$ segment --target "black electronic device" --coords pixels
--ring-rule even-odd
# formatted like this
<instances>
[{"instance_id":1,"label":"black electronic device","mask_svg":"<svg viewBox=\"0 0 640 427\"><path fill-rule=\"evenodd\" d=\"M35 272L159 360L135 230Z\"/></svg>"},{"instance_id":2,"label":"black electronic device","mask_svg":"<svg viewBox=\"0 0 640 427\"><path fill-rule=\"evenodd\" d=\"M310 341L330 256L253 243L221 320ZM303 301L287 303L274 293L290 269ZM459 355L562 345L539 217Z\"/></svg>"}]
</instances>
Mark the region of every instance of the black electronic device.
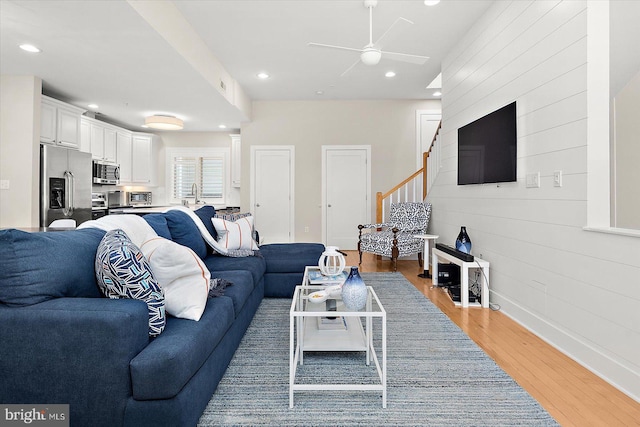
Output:
<instances>
[{"instance_id":1,"label":"black electronic device","mask_svg":"<svg viewBox=\"0 0 640 427\"><path fill-rule=\"evenodd\" d=\"M456 286L452 286L447 288L447 290L451 298L455 302L461 302L461 286L460 285ZM481 303L481 299L480 295L475 295L470 289L468 292L468 301L471 303Z\"/></svg>"},{"instance_id":2,"label":"black electronic device","mask_svg":"<svg viewBox=\"0 0 640 427\"><path fill-rule=\"evenodd\" d=\"M517 152L516 103L514 102L458 129L458 167L457 184L461 185L506 182L513 182L517 180L516 172Z\"/></svg>"},{"instance_id":3,"label":"black electronic device","mask_svg":"<svg viewBox=\"0 0 640 427\"><path fill-rule=\"evenodd\" d=\"M450 246L440 243L436 243L436 249L440 250L466 262L474 262L474 256L470 254L460 251Z\"/></svg>"},{"instance_id":4,"label":"black electronic device","mask_svg":"<svg viewBox=\"0 0 640 427\"><path fill-rule=\"evenodd\" d=\"M460 268L457 264L442 263L438 263L438 272L437 283L439 287L460 286Z\"/></svg>"}]
</instances>

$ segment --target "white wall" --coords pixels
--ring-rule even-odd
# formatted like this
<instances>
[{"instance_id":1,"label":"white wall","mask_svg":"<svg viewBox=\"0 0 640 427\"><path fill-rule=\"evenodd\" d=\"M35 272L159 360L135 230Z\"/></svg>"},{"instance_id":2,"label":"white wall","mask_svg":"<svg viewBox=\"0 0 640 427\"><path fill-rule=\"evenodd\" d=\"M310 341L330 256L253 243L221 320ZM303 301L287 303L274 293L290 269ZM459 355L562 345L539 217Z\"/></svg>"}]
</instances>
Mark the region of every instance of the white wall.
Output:
<instances>
[{"instance_id":1,"label":"white wall","mask_svg":"<svg viewBox=\"0 0 640 427\"><path fill-rule=\"evenodd\" d=\"M461 226L465 225L473 243L473 253L491 262L491 302L501 305L502 311L538 335L635 398L640 398L640 238L585 231L587 216L587 3L583 1L497 1L443 62L443 125L442 168L428 198L433 204L432 232L440 235L440 242L453 244ZM518 182L504 184L457 186L457 128L515 100L517 104L518 147ZM540 172L541 188L525 188L525 174ZM553 187L553 173L556 169L563 172L563 187ZM608 147L608 140L601 140Z\"/></svg>"},{"instance_id":2,"label":"white wall","mask_svg":"<svg viewBox=\"0 0 640 427\"><path fill-rule=\"evenodd\" d=\"M401 100L395 101L254 101L252 109L252 121L241 126L243 166L249 165L251 145L295 145L295 235L297 241L321 242L321 145L372 145L372 218L375 218L375 193L379 191L385 192L415 172L416 133L415 126L415 110L440 110L440 101ZM250 211L248 186L243 184L242 199L242 211ZM243 167L242 182L248 184L250 177L249 167ZM309 231L305 233L305 227L309 227Z\"/></svg>"},{"instance_id":3,"label":"white wall","mask_svg":"<svg viewBox=\"0 0 640 427\"><path fill-rule=\"evenodd\" d=\"M41 80L33 76L17 76L1 75L0 82L0 180L9 180L9 190L0 190L0 228L17 227L39 227L39 153Z\"/></svg>"}]
</instances>

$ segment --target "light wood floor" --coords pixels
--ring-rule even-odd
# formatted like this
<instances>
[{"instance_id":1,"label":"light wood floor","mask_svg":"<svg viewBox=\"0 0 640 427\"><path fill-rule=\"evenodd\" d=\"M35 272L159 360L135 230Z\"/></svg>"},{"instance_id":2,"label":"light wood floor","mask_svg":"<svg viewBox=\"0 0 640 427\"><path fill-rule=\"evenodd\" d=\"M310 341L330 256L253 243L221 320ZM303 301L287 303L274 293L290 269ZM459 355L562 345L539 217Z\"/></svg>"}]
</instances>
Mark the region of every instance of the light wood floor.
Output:
<instances>
[{"instance_id":1,"label":"light wood floor","mask_svg":"<svg viewBox=\"0 0 640 427\"><path fill-rule=\"evenodd\" d=\"M398 261L398 270L420 291L436 305L531 395L563 426L640 426L640 404L566 356L500 312L489 309L474 308L464 309L456 308L442 288L432 288L431 280L417 277L421 271L416 260ZM377 260L372 254L364 254L360 272L389 272L392 264L387 260ZM358 265L358 251L347 251L347 265Z\"/></svg>"}]
</instances>

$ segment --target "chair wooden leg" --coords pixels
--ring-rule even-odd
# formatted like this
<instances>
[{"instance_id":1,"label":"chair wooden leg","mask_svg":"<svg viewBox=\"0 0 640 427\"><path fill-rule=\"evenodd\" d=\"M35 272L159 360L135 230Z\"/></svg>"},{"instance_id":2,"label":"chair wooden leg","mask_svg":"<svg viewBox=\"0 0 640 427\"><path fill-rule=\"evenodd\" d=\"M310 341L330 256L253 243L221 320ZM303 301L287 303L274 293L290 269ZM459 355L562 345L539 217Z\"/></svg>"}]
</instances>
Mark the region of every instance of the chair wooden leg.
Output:
<instances>
[{"instance_id":1,"label":"chair wooden leg","mask_svg":"<svg viewBox=\"0 0 640 427\"><path fill-rule=\"evenodd\" d=\"M394 234L394 236L392 242L391 259L392 257L393 271L397 271L397 258L399 257L399 253L397 235L399 230L398 229L394 227L392 230Z\"/></svg>"}]
</instances>

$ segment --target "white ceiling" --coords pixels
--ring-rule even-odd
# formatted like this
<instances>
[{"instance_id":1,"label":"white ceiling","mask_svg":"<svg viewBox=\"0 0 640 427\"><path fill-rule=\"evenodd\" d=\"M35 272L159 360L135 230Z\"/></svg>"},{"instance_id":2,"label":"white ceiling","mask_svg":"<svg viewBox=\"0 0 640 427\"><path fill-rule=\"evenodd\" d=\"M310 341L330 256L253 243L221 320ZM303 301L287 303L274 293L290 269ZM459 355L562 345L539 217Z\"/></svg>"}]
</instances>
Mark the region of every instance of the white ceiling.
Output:
<instances>
[{"instance_id":1,"label":"white ceiling","mask_svg":"<svg viewBox=\"0 0 640 427\"><path fill-rule=\"evenodd\" d=\"M384 50L429 56L427 64L419 65L383 60L376 66L359 65L343 77L339 75L358 59L358 53L310 47L306 43L314 42L363 48L368 42L368 11L360 0L267 0L205 1L177 0L172 3L154 2L174 8L172 15L178 23L184 18L209 55L215 57L251 100L396 99L432 99L433 91L425 88L439 74L442 59L493 2L482 0L443 0L438 6L426 7L423 1L380 0L373 12L373 37L374 41L400 16L415 23L396 32ZM204 73L188 59L190 47L175 48L139 12L133 7L139 2L119 0L64 1L52 0L0 0L0 74L35 75L43 79L44 92L83 108L90 103L97 103L100 117L138 131L146 115L169 114L185 119L185 131L218 131L218 125L224 123L230 128L237 128L248 118L221 95ZM20 43L31 43L43 50L38 54L29 54L17 48ZM262 71L269 73L270 79L260 81L255 75ZM389 69L398 73L392 80L383 76Z\"/></svg>"}]
</instances>

